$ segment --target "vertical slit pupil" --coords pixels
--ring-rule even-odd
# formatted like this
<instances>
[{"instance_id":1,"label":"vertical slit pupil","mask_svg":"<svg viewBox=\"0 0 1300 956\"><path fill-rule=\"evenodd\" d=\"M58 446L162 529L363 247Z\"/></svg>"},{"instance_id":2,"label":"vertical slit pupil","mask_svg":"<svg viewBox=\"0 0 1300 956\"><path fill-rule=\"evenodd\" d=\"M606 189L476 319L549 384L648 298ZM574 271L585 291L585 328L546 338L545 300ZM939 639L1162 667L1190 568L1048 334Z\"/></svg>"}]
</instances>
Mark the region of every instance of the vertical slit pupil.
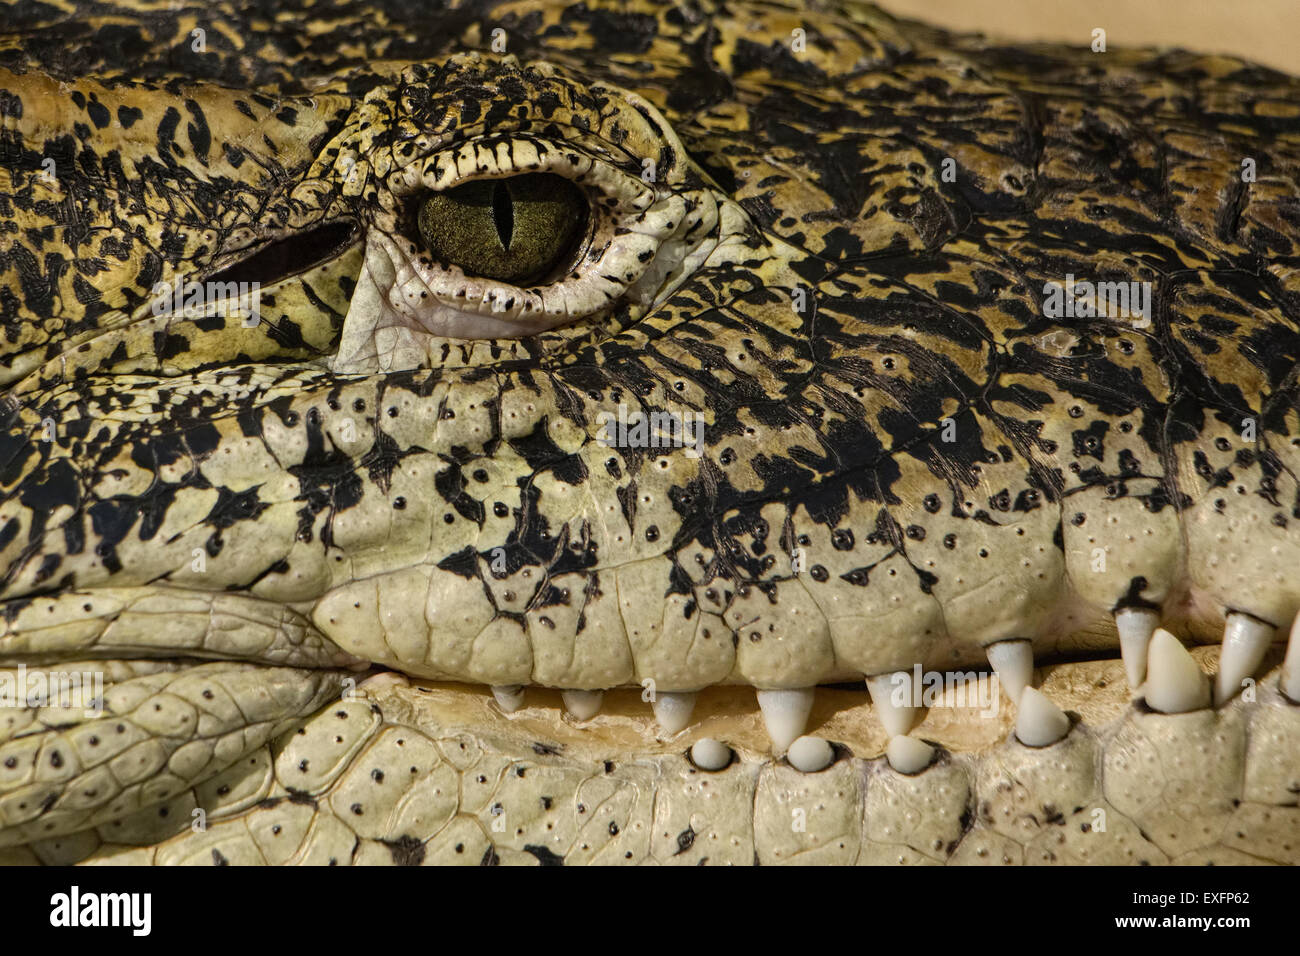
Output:
<instances>
[{"instance_id":1,"label":"vertical slit pupil","mask_svg":"<svg viewBox=\"0 0 1300 956\"><path fill-rule=\"evenodd\" d=\"M502 246L507 251L510 247L513 230L513 206L507 185L502 181L498 180L494 186L493 195L493 208L494 220Z\"/></svg>"}]
</instances>

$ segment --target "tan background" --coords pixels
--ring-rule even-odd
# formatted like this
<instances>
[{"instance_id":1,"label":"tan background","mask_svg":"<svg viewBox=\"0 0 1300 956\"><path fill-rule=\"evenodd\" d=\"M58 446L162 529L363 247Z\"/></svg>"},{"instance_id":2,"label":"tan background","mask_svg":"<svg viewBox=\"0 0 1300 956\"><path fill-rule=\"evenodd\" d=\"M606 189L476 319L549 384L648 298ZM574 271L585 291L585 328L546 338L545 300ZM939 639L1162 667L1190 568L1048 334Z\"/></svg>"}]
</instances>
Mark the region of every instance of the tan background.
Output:
<instances>
[{"instance_id":1,"label":"tan background","mask_svg":"<svg viewBox=\"0 0 1300 956\"><path fill-rule=\"evenodd\" d=\"M1294 73L1300 73L1300 0L1074 0L876 0L883 7L897 16L923 20L960 32L980 32L1013 40L1055 41L1083 45L1091 44L1091 31L1098 26L1107 30L1107 46L1181 46L1202 51L1230 53Z\"/></svg>"}]
</instances>

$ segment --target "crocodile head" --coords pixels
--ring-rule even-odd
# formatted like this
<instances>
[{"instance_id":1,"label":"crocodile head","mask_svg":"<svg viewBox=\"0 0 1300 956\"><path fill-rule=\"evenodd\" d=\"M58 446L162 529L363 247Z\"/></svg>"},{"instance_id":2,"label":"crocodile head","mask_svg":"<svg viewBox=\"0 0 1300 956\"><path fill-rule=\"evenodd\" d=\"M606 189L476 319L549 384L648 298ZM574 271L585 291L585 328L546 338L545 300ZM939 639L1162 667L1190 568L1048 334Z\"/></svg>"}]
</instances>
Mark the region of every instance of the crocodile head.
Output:
<instances>
[{"instance_id":1,"label":"crocodile head","mask_svg":"<svg viewBox=\"0 0 1300 956\"><path fill-rule=\"evenodd\" d=\"M0 711L0 842L18 859L466 859L737 859L1234 861L1298 859L1300 650L1282 658L1299 607L1300 433L1300 81L1228 59L1177 54L1010 50L896 21L872 9L501 4L418 12L378 3L337 11L290 35L249 15L200 9L88 11L69 24L20 23L0 53L2 408L0 443L0 675L90 674L105 687L89 709L25 700ZM289 850L259 840L258 814L299 835ZM792 832L790 806L821 809Z\"/></svg>"}]
</instances>

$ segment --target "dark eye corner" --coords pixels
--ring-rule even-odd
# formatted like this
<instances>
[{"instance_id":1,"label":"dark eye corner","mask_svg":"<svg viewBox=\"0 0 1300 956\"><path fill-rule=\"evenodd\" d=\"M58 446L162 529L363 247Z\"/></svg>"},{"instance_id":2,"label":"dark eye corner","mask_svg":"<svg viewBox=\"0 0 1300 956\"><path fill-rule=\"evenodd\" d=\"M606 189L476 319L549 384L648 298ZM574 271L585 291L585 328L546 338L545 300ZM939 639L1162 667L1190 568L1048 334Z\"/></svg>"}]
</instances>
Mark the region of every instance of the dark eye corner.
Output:
<instances>
[{"instance_id":1,"label":"dark eye corner","mask_svg":"<svg viewBox=\"0 0 1300 956\"><path fill-rule=\"evenodd\" d=\"M343 220L317 226L302 232L270 242L246 258L236 262L207 277L210 282L241 282L256 283L264 287L305 272L336 257L360 239L361 231L357 223L350 220Z\"/></svg>"}]
</instances>

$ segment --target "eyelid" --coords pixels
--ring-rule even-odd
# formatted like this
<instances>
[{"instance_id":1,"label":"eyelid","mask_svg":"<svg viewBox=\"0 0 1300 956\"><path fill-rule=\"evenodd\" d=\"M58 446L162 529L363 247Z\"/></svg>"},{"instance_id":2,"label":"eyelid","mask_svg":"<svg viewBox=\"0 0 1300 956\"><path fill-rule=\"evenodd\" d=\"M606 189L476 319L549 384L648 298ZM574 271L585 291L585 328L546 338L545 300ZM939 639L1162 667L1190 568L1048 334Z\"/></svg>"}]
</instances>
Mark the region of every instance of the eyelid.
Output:
<instances>
[{"instance_id":1,"label":"eyelid","mask_svg":"<svg viewBox=\"0 0 1300 956\"><path fill-rule=\"evenodd\" d=\"M532 173L549 173L562 176L609 199L603 208L621 213L642 213L655 202L657 195L653 187L606 159L596 157L581 148L557 144L530 136L490 137L490 147L484 145L485 138L466 140L445 149L437 150L392 172L387 185L394 197L405 198L423 191L443 191L475 180L504 178ZM491 165L484 164L490 156Z\"/></svg>"}]
</instances>

